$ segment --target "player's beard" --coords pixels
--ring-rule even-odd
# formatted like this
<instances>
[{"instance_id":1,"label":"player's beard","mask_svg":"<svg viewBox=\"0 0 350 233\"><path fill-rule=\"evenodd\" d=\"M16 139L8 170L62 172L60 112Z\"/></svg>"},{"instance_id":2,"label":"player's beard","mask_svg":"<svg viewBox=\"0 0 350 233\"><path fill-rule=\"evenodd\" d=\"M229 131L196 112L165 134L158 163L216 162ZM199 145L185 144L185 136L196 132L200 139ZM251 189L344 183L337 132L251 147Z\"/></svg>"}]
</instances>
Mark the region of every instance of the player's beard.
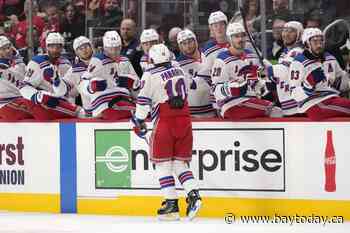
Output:
<instances>
[{"instance_id":1,"label":"player's beard","mask_svg":"<svg viewBox=\"0 0 350 233\"><path fill-rule=\"evenodd\" d=\"M49 52L48 50L48 52L50 59L50 60L54 61L58 59L59 57L60 59L61 53L62 52Z\"/></svg>"},{"instance_id":2,"label":"player's beard","mask_svg":"<svg viewBox=\"0 0 350 233\"><path fill-rule=\"evenodd\" d=\"M81 59L85 61L89 61L91 58L93 54L93 53L92 49L91 51L88 52L90 53L85 52L87 53L82 53L80 56Z\"/></svg>"},{"instance_id":3,"label":"player's beard","mask_svg":"<svg viewBox=\"0 0 350 233\"><path fill-rule=\"evenodd\" d=\"M233 43L233 47L237 50L241 51L244 50L245 46L245 41L241 40L243 41L241 41L237 43Z\"/></svg>"},{"instance_id":4,"label":"player's beard","mask_svg":"<svg viewBox=\"0 0 350 233\"><path fill-rule=\"evenodd\" d=\"M317 57L323 57L324 53L324 48L320 48L315 51L313 50L310 51Z\"/></svg>"},{"instance_id":5,"label":"player's beard","mask_svg":"<svg viewBox=\"0 0 350 233\"><path fill-rule=\"evenodd\" d=\"M12 53L13 52L1 52L0 54L0 58L8 59L12 59L14 57Z\"/></svg>"},{"instance_id":6,"label":"player's beard","mask_svg":"<svg viewBox=\"0 0 350 233\"><path fill-rule=\"evenodd\" d=\"M292 40L294 41L288 43L288 41L284 41L283 39L283 43L285 47L292 47L296 42L296 40Z\"/></svg>"},{"instance_id":7,"label":"player's beard","mask_svg":"<svg viewBox=\"0 0 350 233\"><path fill-rule=\"evenodd\" d=\"M190 56L188 57L193 57L195 55L197 48L195 47L193 47L190 51L185 53L185 55Z\"/></svg>"}]
</instances>

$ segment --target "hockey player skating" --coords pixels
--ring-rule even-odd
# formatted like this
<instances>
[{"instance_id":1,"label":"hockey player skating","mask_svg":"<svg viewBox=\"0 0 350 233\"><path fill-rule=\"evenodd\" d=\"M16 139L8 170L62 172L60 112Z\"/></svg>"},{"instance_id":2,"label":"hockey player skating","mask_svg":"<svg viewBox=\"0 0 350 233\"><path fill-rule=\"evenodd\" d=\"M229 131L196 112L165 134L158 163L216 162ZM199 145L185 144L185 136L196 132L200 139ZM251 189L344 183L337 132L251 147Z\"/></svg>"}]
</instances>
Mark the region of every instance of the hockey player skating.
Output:
<instances>
[{"instance_id":1,"label":"hockey player skating","mask_svg":"<svg viewBox=\"0 0 350 233\"><path fill-rule=\"evenodd\" d=\"M169 49L162 44L152 46L149 53L150 58L155 67L145 72L141 81L141 88L138 98L135 116L133 119L135 125L134 129L135 133L142 137L148 132L145 124L145 120L151 108L155 111L156 117L152 134L150 146L151 161L155 163L160 185L165 199L157 213L160 219L165 220L179 220L179 214L178 199L175 188L175 179L173 175L176 175L187 194L187 216L191 219L195 217L201 205L201 199L195 179L189 165L192 155L192 147L193 141L192 130L192 126L187 99L189 84L186 80L184 71L180 68L171 65L171 55Z\"/></svg>"},{"instance_id":2,"label":"hockey player skating","mask_svg":"<svg viewBox=\"0 0 350 233\"><path fill-rule=\"evenodd\" d=\"M230 23L227 28L227 38L229 39L231 46L226 50L220 53L215 61L212 71L213 87L218 107L220 108L220 113L222 117L233 120L242 119L261 117L276 114L275 116L280 116L281 113L279 108L273 106L272 102L258 98L260 96L265 94L266 88L264 80L259 80L258 75L259 62L258 58L251 50L245 49L246 35L244 28L240 23Z\"/></svg>"},{"instance_id":3,"label":"hockey player skating","mask_svg":"<svg viewBox=\"0 0 350 233\"><path fill-rule=\"evenodd\" d=\"M17 54L15 49L10 41L4 36L0 36L0 103L0 118L4 120L13 121L32 118L31 109L33 105L29 100L24 99L20 93L19 88L22 87L23 83L25 69L25 65L22 58Z\"/></svg>"},{"instance_id":4,"label":"hockey player skating","mask_svg":"<svg viewBox=\"0 0 350 233\"><path fill-rule=\"evenodd\" d=\"M50 120L60 118L70 118L79 116L81 111L80 107L67 101L67 100L56 97L54 91L54 86L58 84L67 71L72 66L68 60L61 57L61 53L64 45L64 39L58 32L51 32L46 38L46 42L47 54L34 56L27 66L24 80L25 84L21 89L21 93L23 97L31 101L36 105L33 110L34 117L39 120Z\"/></svg>"},{"instance_id":5,"label":"hockey player skating","mask_svg":"<svg viewBox=\"0 0 350 233\"><path fill-rule=\"evenodd\" d=\"M139 79L128 59L120 54L122 43L120 36L116 31L107 31L103 37L103 52L95 54L90 61L87 72L83 75L83 79L89 80L89 84L86 90L90 93L91 105L87 111L92 112L92 116L108 120L113 120L126 119L131 117L131 113L130 111L135 109L135 105L132 101L132 91L139 89Z\"/></svg>"},{"instance_id":6,"label":"hockey player skating","mask_svg":"<svg viewBox=\"0 0 350 233\"><path fill-rule=\"evenodd\" d=\"M176 61L177 61L179 66L184 70L186 75L191 83L188 94L188 101L191 115L194 117L211 117L216 115L214 109L210 100L210 86L208 82L204 79L197 76L196 75L199 71L204 69L204 61L205 57L203 53L199 50L198 43L195 34L190 30L186 29L179 32L177 36L177 42L179 46L180 50L180 54Z\"/></svg>"},{"instance_id":7,"label":"hockey player skating","mask_svg":"<svg viewBox=\"0 0 350 233\"><path fill-rule=\"evenodd\" d=\"M298 55L291 64L289 73L291 83L294 88L292 90L292 95L298 103L300 113L305 113L312 120L321 120L334 117L350 116L350 100L348 99L339 97L339 90L345 90L349 88L349 78L347 73L341 69L334 56L324 51L325 42L324 40L324 36L321 30L317 28L309 28L304 31L302 39L305 49L302 54Z\"/></svg>"},{"instance_id":8,"label":"hockey player skating","mask_svg":"<svg viewBox=\"0 0 350 233\"><path fill-rule=\"evenodd\" d=\"M90 104L91 104L90 95L87 91L89 80L83 80L82 76L86 71L91 59L93 54L93 50L91 41L87 37L81 36L76 38L73 42L73 48L76 54L76 58L72 66L67 72L64 76L59 85L53 87L57 96L68 98L72 103L76 102L76 98L80 95L82 104L82 107L86 110L91 109ZM86 112L86 116L90 116L93 114L90 112Z\"/></svg>"}]
</instances>

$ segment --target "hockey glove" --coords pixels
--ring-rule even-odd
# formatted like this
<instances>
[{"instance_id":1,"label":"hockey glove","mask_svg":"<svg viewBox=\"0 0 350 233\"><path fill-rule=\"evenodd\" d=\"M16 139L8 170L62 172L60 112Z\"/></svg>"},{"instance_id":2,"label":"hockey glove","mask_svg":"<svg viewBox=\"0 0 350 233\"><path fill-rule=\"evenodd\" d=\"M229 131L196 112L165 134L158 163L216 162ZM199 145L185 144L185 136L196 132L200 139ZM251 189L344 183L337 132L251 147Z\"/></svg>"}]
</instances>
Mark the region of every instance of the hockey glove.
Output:
<instances>
[{"instance_id":1,"label":"hockey glove","mask_svg":"<svg viewBox=\"0 0 350 233\"><path fill-rule=\"evenodd\" d=\"M47 106L51 108L55 108L58 104L59 106L59 99L55 97L51 96L40 91L39 91L31 97L32 102L36 104L42 104Z\"/></svg>"},{"instance_id":2,"label":"hockey glove","mask_svg":"<svg viewBox=\"0 0 350 233\"><path fill-rule=\"evenodd\" d=\"M117 86L125 88L136 91L140 88L140 82L139 78L131 75L121 75L116 78L116 82Z\"/></svg>"},{"instance_id":3,"label":"hockey glove","mask_svg":"<svg viewBox=\"0 0 350 233\"><path fill-rule=\"evenodd\" d=\"M89 85L88 89L90 93L93 93L106 90L107 86L107 81L105 80L91 80L89 84Z\"/></svg>"},{"instance_id":4,"label":"hockey glove","mask_svg":"<svg viewBox=\"0 0 350 233\"><path fill-rule=\"evenodd\" d=\"M144 138L147 133L147 127L144 121L145 120L142 120L137 118L133 115L131 119L133 124L134 124L133 130L137 136L142 137L140 138Z\"/></svg>"},{"instance_id":5,"label":"hockey glove","mask_svg":"<svg viewBox=\"0 0 350 233\"><path fill-rule=\"evenodd\" d=\"M257 80L258 78L258 73L259 67L255 65L246 65L241 68L238 73L238 76L242 76L246 78L244 79L251 80Z\"/></svg>"},{"instance_id":6,"label":"hockey glove","mask_svg":"<svg viewBox=\"0 0 350 233\"><path fill-rule=\"evenodd\" d=\"M221 90L223 96L232 97L240 97L245 95L247 91L247 83L246 81L242 82L232 81L227 81L222 85Z\"/></svg>"}]
</instances>

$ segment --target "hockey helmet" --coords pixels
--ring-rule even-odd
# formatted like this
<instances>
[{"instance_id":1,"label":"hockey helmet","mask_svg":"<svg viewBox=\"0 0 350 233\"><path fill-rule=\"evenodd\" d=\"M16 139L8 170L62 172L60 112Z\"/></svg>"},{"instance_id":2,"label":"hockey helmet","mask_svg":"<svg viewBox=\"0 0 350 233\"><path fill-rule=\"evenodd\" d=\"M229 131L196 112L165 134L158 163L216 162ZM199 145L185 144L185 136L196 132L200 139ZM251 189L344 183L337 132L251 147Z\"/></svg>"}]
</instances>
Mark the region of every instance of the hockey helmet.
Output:
<instances>
[{"instance_id":1,"label":"hockey helmet","mask_svg":"<svg viewBox=\"0 0 350 233\"><path fill-rule=\"evenodd\" d=\"M177 43L179 44L184 41L189 39L193 39L196 40L196 36L191 30L187 29L180 31L177 36Z\"/></svg>"},{"instance_id":2,"label":"hockey helmet","mask_svg":"<svg viewBox=\"0 0 350 233\"><path fill-rule=\"evenodd\" d=\"M209 15L208 22L209 25L223 21L227 24L228 20L226 15L221 11L217 11L213 12Z\"/></svg>"},{"instance_id":3,"label":"hockey helmet","mask_svg":"<svg viewBox=\"0 0 350 233\"><path fill-rule=\"evenodd\" d=\"M302 42L303 44L307 44L309 43L311 38L318 36L322 36L322 37L324 36L322 31L318 28L306 28L303 33L302 38Z\"/></svg>"},{"instance_id":4,"label":"hockey helmet","mask_svg":"<svg viewBox=\"0 0 350 233\"><path fill-rule=\"evenodd\" d=\"M141 34L140 38L140 42L142 43L146 43L147 42L159 40L159 34L155 31L157 30L151 29L145 29Z\"/></svg>"},{"instance_id":5,"label":"hockey helmet","mask_svg":"<svg viewBox=\"0 0 350 233\"><path fill-rule=\"evenodd\" d=\"M84 44L88 44L92 47L91 41L86 37L84 36L80 36L78 37L75 39L74 39L73 43L73 47L74 51L77 51L78 48Z\"/></svg>"},{"instance_id":6,"label":"hockey helmet","mask_svg":"<svg viewBox=\"0 0 350 233\"><path fill-rule=\"evenodd\" d=\"M237 34L241 33L245 33L245 30L242 24L238 23L230 23L227 27L226 32L226 36L229 38L234 35Z\"/></svg>"},{"instance_id":7,"label":"hockey helmet","mask_svg":"<svg viewBox=\"0 0 350 233\"><path fill-rule=\"evenodd\" d=\"M0 36L0 48L1 48L7 45L12 45L11 41L5 36Z\"/></svg>"},{"instance_id":8,"label":"hockey helmet","mask_svg":"<svg viewBox=\"0 0 350 233\"><path fill-rule=\"evenodd\" d=\"M301 40L301 35L302 37L303 31L304 29L302 24L300 22L296 21L291 21L287 22L284 26L284 28L292 28L296 30L297 32L297 40Z\"/></svg>"},{"instance_id":9,"label":"hockey helmet","mask_svg":"<svg viewBox=\"0 0 350 233\"><path fill-rule=\"evenodd\" d=\"M154 64L159 64L169 62L171 61L171 53L167 47L163 44L158 44L152 46L149 51L149 56L151 60L152 60Z\"/></svg>"},{"instance_id":10,"label":"hockey helmet","mask_svg":"<svg viewBox=\"0 0 350 233\"><path fill-rule=\"evenodd\" d=\"M121 38L117 31L106 31L103 37L103 47L120 47L122 44Z\"/></svg>"},{"instance_id":11,"label":"hockey helmet","mask_svg":"<svg viewBox=\"0 0 350 233\"><path fill-rule=\"evenodd\" d=\"M46 43L46 47L48 47L48 45L53 44L59 44L63 46L64 44L64 39L62 35L60 33L56 32L50 32L47 36L45 41Z\"/></svg>"}]
</instances>

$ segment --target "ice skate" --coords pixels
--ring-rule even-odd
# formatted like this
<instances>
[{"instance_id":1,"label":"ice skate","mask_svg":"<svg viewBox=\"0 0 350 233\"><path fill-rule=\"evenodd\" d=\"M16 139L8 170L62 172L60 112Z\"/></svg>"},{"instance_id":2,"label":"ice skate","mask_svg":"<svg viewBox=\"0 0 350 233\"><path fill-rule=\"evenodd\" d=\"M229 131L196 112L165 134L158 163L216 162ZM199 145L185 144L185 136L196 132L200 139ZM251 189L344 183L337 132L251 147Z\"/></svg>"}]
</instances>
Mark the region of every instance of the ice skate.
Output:
<instances>
[{"instance_id":1,"label":"ice skate","mask_svg":"<svg viewBox=\"0 0 350 233\"><path fill-rule=\"evenodd\" d=\"M178 201L177 199L168 199L164 201L163 200L161 208L157 210L158 215L158 219L164 221L173 221L180 220L179 212Z\"/></svg>"},{"instance_id":2,"label":"ice skate","mask_svg":"<svg viewBox=\"0 0 350 233\"><path fill-rule=\"evenodd\" d=\"M200 208L202 203L201 198L199 194L198 190L193 190L191 191L190 191L187 198L186 197L187 206L186 215L188 216L189 220L192 220L197 214Z\"/></svg>"}]
</instances>

